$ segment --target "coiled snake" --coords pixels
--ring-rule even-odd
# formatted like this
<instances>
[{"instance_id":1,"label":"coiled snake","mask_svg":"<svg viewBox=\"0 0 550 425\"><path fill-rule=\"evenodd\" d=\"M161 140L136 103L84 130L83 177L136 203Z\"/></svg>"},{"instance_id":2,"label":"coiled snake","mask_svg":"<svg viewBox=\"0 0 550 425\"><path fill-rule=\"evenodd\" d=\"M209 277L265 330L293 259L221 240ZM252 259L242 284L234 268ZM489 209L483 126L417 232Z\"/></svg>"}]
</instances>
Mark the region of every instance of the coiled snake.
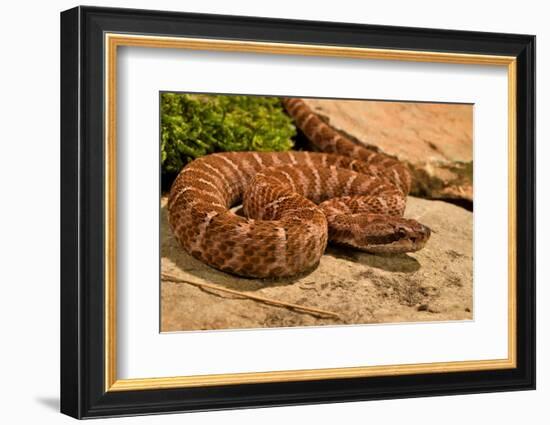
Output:
<instances>
[{"instance_id":1,"label":"coiled snake","mask_svg":"<svg viewBox=\"0 0 550 425\"><path fill-rule=\"evenodd\" d=\"M169 222L177 239L188 253L215 268L237 275L261 278L291 276L314 267L320 260L328 241L373 253L400 253L416 251L423 248L430 236L430 229L414 220L403 218L407 197L411 184L411 174L407 167L397 160L386 155L374 152L353 142L326 124L301 99L283 99L285 108L315 148L322 152L238 152L216 153L199 158L184 167L172 185L168 204ZM234 213L229 209L242 201L245 218Z\"/></svg>"}]
</instances>

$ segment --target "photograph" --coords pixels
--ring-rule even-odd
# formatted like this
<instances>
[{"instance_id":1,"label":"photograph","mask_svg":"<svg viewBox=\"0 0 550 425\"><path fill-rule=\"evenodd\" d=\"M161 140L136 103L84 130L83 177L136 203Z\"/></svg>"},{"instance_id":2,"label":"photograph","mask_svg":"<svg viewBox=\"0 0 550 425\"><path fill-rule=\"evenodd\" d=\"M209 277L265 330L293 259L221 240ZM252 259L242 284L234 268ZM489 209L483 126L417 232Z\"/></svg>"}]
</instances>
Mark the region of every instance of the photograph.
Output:
<instances>
[{"instance_id":1,"label":"photograph","mask_svg":"<svg viewBox=\"0 0 550 425\"><path fill-rule=\"evenodd\" d=\"M60 120L49 120L60 126L60 214L60 262L60 291L55 292L60 326L58 375L60 412L77 419L363 401L443 396L535 390L536 344L535 36L484 21L471 28L433 21L384 20L337 22L337 17L259 16L221 13L78 6L60 12ZM21 303L14 302L13 318L21 316Z\"/></svg>"},{"instance_id":2,"label":"photograph","mask_svg":"<svg viewBox=\"0 0 550 425\"><path fill-rule=\"evenodd\" d=\"M354 325L473 320L473 211L474 207L473 120L475 104L454 103L268 96L161 91L159 95L160 135L160 332Z\"/></svg>"}]
</instances>

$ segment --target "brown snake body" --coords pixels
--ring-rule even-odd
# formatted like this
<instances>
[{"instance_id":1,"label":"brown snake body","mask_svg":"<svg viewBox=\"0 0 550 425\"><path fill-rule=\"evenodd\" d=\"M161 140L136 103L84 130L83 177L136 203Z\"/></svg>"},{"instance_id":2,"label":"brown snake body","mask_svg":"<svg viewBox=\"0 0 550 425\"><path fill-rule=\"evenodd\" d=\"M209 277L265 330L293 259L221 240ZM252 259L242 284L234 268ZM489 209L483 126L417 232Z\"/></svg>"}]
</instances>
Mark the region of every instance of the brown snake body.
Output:
<instances>
[{"instance_id":1,"label":"brown snake body","mask_svg":"<svg viewBox=\"0 0 550 425\"><path fill-rule=\"evenodd\" d=\"M329 241L373 253L399 253L415 251L424 247L430 235L430 229L414 220L403 218L407 195L411 185L411 176L408 168L396 159L369 150L352 142L326 124L300 99L284 99L284 106L315 148L324 152L230 152L207 155L190 163L180 172L171 189L168 204L169 222L177 239L188 253L215 268L238 275L258 278L291 276L314 267L319 261ZM242 201L245 218L234 213L229 209Z\"/></svg>"}]
</instances>

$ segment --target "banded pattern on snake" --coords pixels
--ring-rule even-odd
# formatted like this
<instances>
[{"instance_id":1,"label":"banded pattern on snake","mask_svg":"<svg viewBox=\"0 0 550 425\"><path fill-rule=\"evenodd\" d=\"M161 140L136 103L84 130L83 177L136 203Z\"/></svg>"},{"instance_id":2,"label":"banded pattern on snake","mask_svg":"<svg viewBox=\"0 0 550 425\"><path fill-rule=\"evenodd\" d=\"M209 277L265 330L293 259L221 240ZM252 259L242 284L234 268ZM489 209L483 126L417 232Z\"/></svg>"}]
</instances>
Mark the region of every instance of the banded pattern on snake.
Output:
<instances>
[{"instance_id":1,"label":"banded pattern on snake","mask_svg":"<svg viewBox=\"0 0 550 425\"><path fill-rule=\"evenodd\" d=\"M411 185L411 175L407 167L397 160L382 154L373 152L353 142L333 129L317 116L301 99L284 99L285 108L316 149L323 152L236 152L216 153L199 158L184 167L172 185L168 205L169 222L177 239L186 251L196 258L220 270L241 276L261 278L291 276L312 268L318 263L329 241L373 253L399 253L415 251L423 248L430 236L430 229L414 220L403 218L407 195ZM245 217L233 213L229 208L242 202Z\"/></svg>"}]
</instances>

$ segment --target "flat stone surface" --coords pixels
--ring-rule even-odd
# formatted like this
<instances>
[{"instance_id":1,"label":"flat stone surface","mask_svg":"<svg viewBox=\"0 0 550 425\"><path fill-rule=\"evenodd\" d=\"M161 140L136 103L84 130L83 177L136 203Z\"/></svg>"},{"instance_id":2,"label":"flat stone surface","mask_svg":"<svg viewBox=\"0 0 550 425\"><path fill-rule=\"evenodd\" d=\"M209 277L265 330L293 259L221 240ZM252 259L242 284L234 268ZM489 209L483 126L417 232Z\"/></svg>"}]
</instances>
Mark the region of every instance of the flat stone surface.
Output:
<instances>
[{"instance_id":1,"label":"flat stone surface","mask_svg":"<svg viewBox=\"0 0 550 425\"><path fill-rule=\"evenodd\" d=\"M242 298L213 290L201 289L188 284L161 280L161 331L170 331L305 326L460 320L471 320L473 316L472 234L473 216L471 212L448 203L409 197L406 216L417 219L431 228L433 233L425 248L419 252L390 257L377 256L341 247L329 246L318 267L306 274L293 278L264 280L239 278L216 270L191 257L178 245L167 222L166 200L163 196L161 204L161 263L162 271L186 280L208 283L277 300L331 311L339 314L341 319L321 317Z\"/></svg>"},{"instance_id":2,"label":"flat stone surface","mask_svg":"<svg viewBox=\"0 0 550 425\"><path fill-rule=\"evenodd\" d=\"M334 128L350 136L360 143L396 157L408 164L415 175L416 185L413 189L413 194L430 198L473 200L472 177L473 145L473 105L450 104L339 100L315 99L304 99L309 106Z\"/></svg>"}]
</instances>

